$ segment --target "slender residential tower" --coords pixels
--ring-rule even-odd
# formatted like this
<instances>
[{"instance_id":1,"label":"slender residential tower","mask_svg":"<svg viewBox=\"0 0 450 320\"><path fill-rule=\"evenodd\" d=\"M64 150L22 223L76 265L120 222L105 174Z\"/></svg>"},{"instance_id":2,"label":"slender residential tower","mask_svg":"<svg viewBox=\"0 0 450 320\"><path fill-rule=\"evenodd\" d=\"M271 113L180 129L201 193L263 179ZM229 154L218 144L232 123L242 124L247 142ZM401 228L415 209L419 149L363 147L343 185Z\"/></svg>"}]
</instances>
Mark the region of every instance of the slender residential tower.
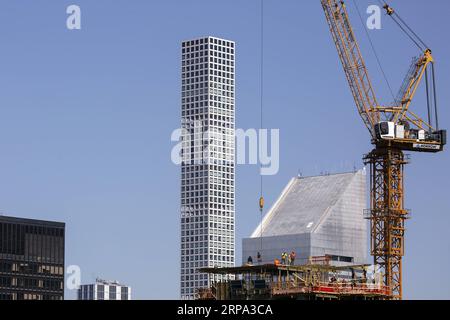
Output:
<instances>
[{"instance_id":1,"label":"slender residential tower","mask_svg":"<svg viewBox=\"0 0 450 320\"><path fill-rule=\"evenodd\" d=\"M232 41L211 37L207 37L182 42L182 128L181 203L181 299L195 299L198 289L208 287L211 281L206 274L201 274L197 270L202 267L227 267L234 266L235 260L235 114L235 45Z\"/></svg>"}]
</instances>

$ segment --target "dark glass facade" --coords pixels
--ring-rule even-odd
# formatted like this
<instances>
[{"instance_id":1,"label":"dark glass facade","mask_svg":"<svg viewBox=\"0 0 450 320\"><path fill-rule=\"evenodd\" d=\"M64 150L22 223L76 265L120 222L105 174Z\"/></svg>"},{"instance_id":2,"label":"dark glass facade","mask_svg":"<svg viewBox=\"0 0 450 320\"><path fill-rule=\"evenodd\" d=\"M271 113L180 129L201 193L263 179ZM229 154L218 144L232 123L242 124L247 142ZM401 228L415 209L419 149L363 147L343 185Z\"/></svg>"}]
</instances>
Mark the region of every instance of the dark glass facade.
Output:
<instances>
[{"instance_id":1,"label":"dark glass facade","mask_svg":"<svg viewBox=\"0 0 450 320\"><path fill-rule=\"evenodd\" d=\"M0 300L64 300L64 281L65 223L43 221L0 216Z\"/></svg>"}]
</instances>

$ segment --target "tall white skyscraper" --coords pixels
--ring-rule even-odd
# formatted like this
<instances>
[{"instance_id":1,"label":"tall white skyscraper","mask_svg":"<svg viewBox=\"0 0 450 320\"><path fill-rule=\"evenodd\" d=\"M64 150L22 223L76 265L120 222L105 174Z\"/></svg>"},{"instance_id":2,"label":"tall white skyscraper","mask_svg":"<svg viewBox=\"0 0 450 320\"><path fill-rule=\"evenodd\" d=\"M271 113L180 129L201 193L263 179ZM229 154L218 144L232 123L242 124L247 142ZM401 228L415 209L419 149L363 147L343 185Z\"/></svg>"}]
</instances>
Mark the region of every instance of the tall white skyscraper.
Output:
<instances>
[{"instance_id":1,"label":"tall white skyscraper","mask_svg":"<svg viewBox=\"0 0 450 320\"><path fill-rule=\"evenodd\" d=\"M183 159L181 177L181 299L194 299L198 288L209 287L210 281L208 275L199 273L197 268L208 267L227 267L234 266L235 260L235 89L235 42L213 37L207 37L182 42L182 123L183 135L182 152Z\"/></svg>"}]
</instances>

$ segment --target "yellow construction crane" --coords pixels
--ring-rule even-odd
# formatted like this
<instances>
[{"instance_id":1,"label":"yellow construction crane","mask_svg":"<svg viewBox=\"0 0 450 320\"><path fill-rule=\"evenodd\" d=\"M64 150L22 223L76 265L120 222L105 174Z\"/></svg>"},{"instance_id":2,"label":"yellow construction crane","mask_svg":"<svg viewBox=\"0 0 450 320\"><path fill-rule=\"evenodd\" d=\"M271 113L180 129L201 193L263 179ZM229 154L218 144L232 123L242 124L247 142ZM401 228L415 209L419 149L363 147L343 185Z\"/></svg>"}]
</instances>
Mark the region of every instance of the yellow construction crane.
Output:
<instances>
[{"instance_id":1,"label":"yellow construction crane","mask_svg":"<svg viewBox=\"0 0 450 320\"><path fill-rule=\"evenodd\" d=\"M322 6L360 116L369 131L374 149L364 159L366 164L370 164L371 198L370 208L367 215L371 222L371 254L374 258L374 263L380 267L385 285L390 288L391 299L402 299L402 258L404 250L405 221L410 214L404 207L404 182L403 175L404 165L408 163L408 157L404 155L404 151L429 152L433 153L442 151L446 142L446 130L439 130L436 95L434 58L431 51L417 35L389 5L384 4L385 11L421 50L421 55L414 59L394 102L389 105L379 105L363 58L349 19L344 1L332 0L321 0ZM425 119L412 109L412 101L423 78L426 82L427 104L428 117Z\"/></svg>"}]
</instances>

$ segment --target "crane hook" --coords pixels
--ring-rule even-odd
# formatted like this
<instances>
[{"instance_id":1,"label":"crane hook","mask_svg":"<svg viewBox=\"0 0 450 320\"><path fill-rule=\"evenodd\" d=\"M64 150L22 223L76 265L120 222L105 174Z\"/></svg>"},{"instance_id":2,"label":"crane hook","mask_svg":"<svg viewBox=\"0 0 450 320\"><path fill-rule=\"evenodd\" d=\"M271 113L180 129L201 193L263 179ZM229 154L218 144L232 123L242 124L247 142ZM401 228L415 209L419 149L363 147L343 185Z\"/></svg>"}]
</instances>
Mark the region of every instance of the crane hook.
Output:
<instances>
[{"instance_id":1,"label":"crane hook","mask_svg":"<svg viewBox=\"0 0 450 320\"><path fill-rule=\"evenodd\" d=\"M264 205L264 197L261 196L259 200L259 203L260 211L263 211Z\"/></svg>"}]
</instances>

